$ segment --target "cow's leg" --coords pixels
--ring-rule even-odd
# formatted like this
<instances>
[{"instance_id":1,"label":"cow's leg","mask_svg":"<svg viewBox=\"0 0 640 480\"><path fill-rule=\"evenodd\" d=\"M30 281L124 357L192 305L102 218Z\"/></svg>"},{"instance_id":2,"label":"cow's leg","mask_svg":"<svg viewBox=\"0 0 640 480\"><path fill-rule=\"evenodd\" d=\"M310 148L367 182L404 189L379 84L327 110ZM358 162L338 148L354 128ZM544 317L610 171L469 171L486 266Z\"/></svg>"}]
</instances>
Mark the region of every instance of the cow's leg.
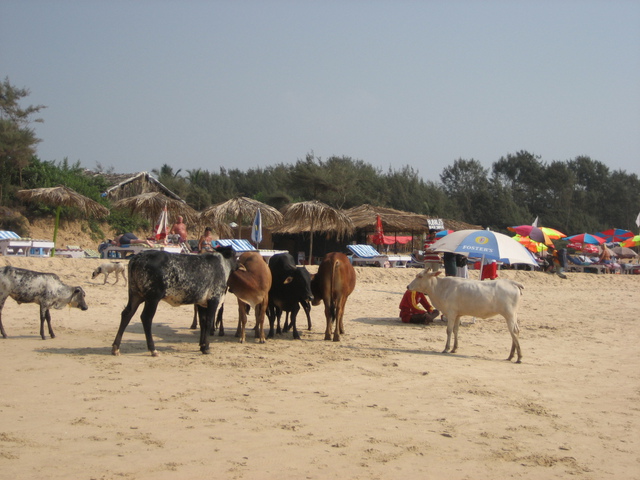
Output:
<instances>
[{"instance_id":1,"label":"cow's leg","mask_svg":"<svg viewBox=\"0 0 640 480\"><path fill-rule=\"evenodd\" d=\"M141 314L141 319L146 339L148 349L154 357L158 356L158 353L155 347L152 334L152 322L156 312L158 304L160 300L159 298L150 298L145 301L145 305Z\"/></svg>"},{"instance_id":2,"label":"cow's leg","mask_svg":"<svg viewBox=\"0 0 640 480\"><path fill-rule=\"evenodd\" d=\"M299 333L297 329L296 321L297 315L300 309L299 303L298 305L297 303L293 309L292 308L291 315L291 324L293 331L293 339L300 339L300 337Z\"/></svg>"},{"instance_id":3,"label":"cow's leg","mask_svg":"<svg viewBox=\"0 0 640 480\"><path fill-rule=\"evenodd\" d=\"M50 336L51 339L55 338L55 335L53 331L51 323L51 319L50 310L47 308L45 312L45 318L47 322L47 325Z\"/></svg>"},{"instance_id":4,"label":"cow's leg","mask_svg":"<svg viewBox=\"0 0 640 480\"><path fill-rule=\"evenodd\" d=\"M40 334L42 339L44 340L46 339L44 331L44 324L46 319L49 331L51 338L55 338L55 335L53 333L50 322L50 315L48 307L44 306L45 305L40 305Z\"/></svg>"},{"instance_id":5,"label":"cow's leg","mask_svg":"<svg viewBox=\"0 0 640 480\"><path fill-rule=\"evenodd\" d=\"M247 320L247 313L245 303L238 298L238 325L236 335L239 339L239 343L244 343L245 339L245 332Z\"/></svg>"},{"instance_id":6,"label":"cow's leg","mask_svg":"<svg viewBox=\"0 0 640 480\"><path fill-rule=\"evenodd\" d=\"M271 304L266 309L266 313L270 328L269 327L269 332L267 336L267 338L274 338L274 323L275 321L274 308Z\"/></svg>"},{"instance_id":7,"label":"cow's leg","mask_svg":"<svg viewBox=\"0 0 640 480\"><path fill-rule=\"evenodd\" d=\"M326 324L325 335L324 340L332 340L331 331L332 333L333 318L332 307L330 303L324 301L325 311Z\"/></svg>"},{"instance_id":8,"label":"cow's leg","mask_svg":"<svg viewBox=\"0 0 640 480\"><path fill-rule=\"evenodd\" d=\"M139 306L143 300L142 298L134 297L133 299L130 294L128 303L121 313L121 320L120 325L112 346L112 355L120 355L120 349L119 349L123 334L131 319L136 312Z\"/></svg>"},{"instance_id":9,"label":"cow's leg","mask_svg":"<svg viewBox=\"0 0 640 480\"><path fill-rule=\"evenodd\" d=\"M207 301L206 316L206 321L201 321L200 349L203 354L210 354L209 341L209 334L213 326L214 321L219 302L219 298L215 297Z\"/></svg>"},{"instance_id":10,"label":"cow's leg","mask_svg":"<svg viewBox=\"0 0 640 480\"><path fill-rule=\"evenodd\" d=\"M267 306L267 302L263 302L262 304L258 304L255 306L256 326L257 327L256 332L256 338L258 338L259 343L265 343L264 326L264 322L266 311Z\"/></svg>"},{"instance_id":11,"label":"cow's leg","mask_svg":"<svg viewBox=\"0 0 640 480\"><path fill-rule=\"evenodd\" d=\"M285 313L285 321L282 330L283 333L287 333L291 327L291 325L289 319L290 313L291 312L287 311Z\"/></svg>"},{"instance_id":12,"label":"cow's leg","mask_svg":"<svg viewBox=\"0 0 640 480\"><path fill-rule=\"evenodd\" d=\"M125 270L121 271L124 283L125 287L127 284L127 279L125 274Z\"/></svg>"},{"instance_id":13,"label":"cow's leg","mask_svg":"<svg viewBox=\"0 0 640 480\"><path fill-rule=\"evenodd\" d=\"M310 314L311 310L311 306L310 302L306 301L302 301L302 307L304 310L306 315L307 321L308 330L312 330L312 324Z\"/></svg>"},{"instance_id":14,"label":"cow's leg","mask_svg":"<svg viewBox=\"0 0 640 480\"><path fill-rule=\"evenodd\" d=\"M336 326L334 334L333 341L340 341L340 334L344 334L345 330L344 329L343 321L344 309L346 302L346 298L340 298L337 303L336 316Z\"/></svg>"},{"instance_id":15,"label":"cow's leg","mask_svg":"<svg viewBox=\"0 0 640 480\"><path fill-rule=\"evenodd\" d=\"M198 325L198 305L196 304L194 304L194 311L192 325L191 323L190 329L196 329Z\"/></svg>"},{"instance_id":16,"label":"cow's leg","mask_svg":"<svg viewBox=\"0 0 640 480\"><path fill-rule=\"evenodd\" d=\"M223 316L224 306L224 302L220 307L217 314L216 319L216 321L210 333L213 335L215 331L216 326L218 327L219 331L219 336L224 336Z\"/></svg>"},{"instance_id":17,"label":"cow's leg","mask_svg":"<svg viewBox=\"0 0 640 480\"><path fill-rule=\"evenodd\" d=\"M452 335L453 330L453 326L455 322L455 317L448 314L444 314L447 319L447 339L445 347L442 353L448 353L450 349L451 333Z\"/></svg>"},{"instance_id":18,"label":"cow's leg","mask_svg":"<svg viewBox=\"0 0 640 480\"><path fill-rule=\"evenodd\" d=\"M3 297L5 298L0 298L0 333L5 340L7 337L5 330L2 323L2 311L7 297Z\"/></svg>"},{"instance_id":19,"label":"cow's leg","mask_svg":"<svg viewBox=\"0 0 640 480\"><path fill-rule=\"evenodd\" d=\"M284 332L281 328L281 323L280 325L281 317L283 311L281 308L277 307L275 309L275 315L277 323L276 334L281 334Z\"/></svg>"},{"instance_id":20,"label":"cow's leg","mask_svg":"<svg viewBox=\"0 0 640 480\"><path fill-rule=\"evenodd\" d=\"M460 316L456 315L453 327L454 343L451 353L455 353L457 351L458 345L458 332L460 324Z\"/></svg>"},{"instance_id":21,"label":"cow's leg","mask_svg":"<svg viewBox=\"0 0 640 480\"><path fill-rule=\"evenodd\" d=\"M518 337L519 332L519 328L517 322L517 318L514 314L513 316L508 318L506 317L508 329L512 339L512 345L509 357L508 356L507 361L511 361L515 353L517 353L517 359L516 363L521 363L522 355Z\"/></svg>"}]
</instances>

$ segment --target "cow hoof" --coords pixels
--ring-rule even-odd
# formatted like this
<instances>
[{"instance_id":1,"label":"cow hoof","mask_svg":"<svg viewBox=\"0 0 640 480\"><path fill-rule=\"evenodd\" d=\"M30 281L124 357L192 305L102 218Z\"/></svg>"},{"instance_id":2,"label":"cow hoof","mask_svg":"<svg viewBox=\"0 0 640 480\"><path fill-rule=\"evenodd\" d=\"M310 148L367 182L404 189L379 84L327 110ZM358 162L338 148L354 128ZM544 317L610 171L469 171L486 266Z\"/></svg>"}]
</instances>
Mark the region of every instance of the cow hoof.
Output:
<instances>
[{"instance_id":1,"label":"cow hoof","mask_svg":"<svg viewBox=\"0 0 640 480\"><path fill-rule=\"evenodd\" d=\"M119 348L113 347L112 350L112 355L115 356L120 356L120 352Z\"/></svg>"},{"instance_id":2,"label":"cow hoof","mask_svg":"<svg viewBox=\"0 0 640 480\"><path fill-rule=\"evenodd\" d=\"M338 336L334 336L333 340L334 342L338 342L340 341L340 337Z\"/></svg>"},{"instance_id":3,"label":"cow hoof","mask_svg":"<svg viewBox=\"0 0 640 480\"><path fill-rule=\"evenodd\" d=\"M151 351L152 358L153 357L158 357L159 355L158 351L156 350L155 350Z\"/></svg>"},{"instance_id":4,"label":"cow hoof","mask_svg":"<svg viewBox=\"0 0 640 480\"><path fill-rule=\"evenodd\" d=\"M450 352L448 351L450 350L446 349L441 352L445 354L448 353Z\"/></svg>"},{"instance_id":5,"label":"cow hoof","mask_svg":"<svg viewBox=\"0 0 640 480\"><path fill-rule=\"evenodd\" d=\"M330 334L329 334L325 334L324 340L327 341L333 340L332 339Z\"/></svg>"},{"instance_id":6,"label":"cow hoof","mask_svg":"<svg viewBox=\"0 0 640 480\"><path fill-rule=\"evenodd\" d=\"M208 348L201 348L202 355L203 354L210 354L210 349Z\"/></svg>"}]
</instances>

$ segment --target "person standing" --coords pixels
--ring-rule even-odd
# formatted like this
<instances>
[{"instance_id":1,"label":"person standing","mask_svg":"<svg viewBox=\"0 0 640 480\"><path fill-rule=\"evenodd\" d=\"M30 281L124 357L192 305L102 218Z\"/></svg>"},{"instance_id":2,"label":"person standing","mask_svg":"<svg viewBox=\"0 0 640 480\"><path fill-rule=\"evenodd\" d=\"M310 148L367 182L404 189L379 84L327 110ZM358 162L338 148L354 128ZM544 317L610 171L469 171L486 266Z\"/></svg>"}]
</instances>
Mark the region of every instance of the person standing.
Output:
<instances>
[{"instance_id":1,"label":"person standing","mask_svg":"<svg viewBox=\"0 0 640 480\"><path fill-rule=\"evenodd\" d=\"M430 246L437 240L436 235L437 231L434 229L430 229L427 238L424 243L423 247L424 251L424 257L423 259L426 272L430 270L434 272L438 272L441 267L441 259L439 253L430 250Z\"/></svg>"}]
</instances>

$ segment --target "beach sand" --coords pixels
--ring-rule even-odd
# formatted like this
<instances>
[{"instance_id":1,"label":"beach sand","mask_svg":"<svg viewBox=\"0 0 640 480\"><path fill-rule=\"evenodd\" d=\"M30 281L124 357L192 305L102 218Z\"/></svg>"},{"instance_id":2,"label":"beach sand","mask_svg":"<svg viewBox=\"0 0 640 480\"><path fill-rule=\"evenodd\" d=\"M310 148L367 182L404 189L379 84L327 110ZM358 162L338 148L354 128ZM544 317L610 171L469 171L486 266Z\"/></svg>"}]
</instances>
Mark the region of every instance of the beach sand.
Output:
<instances>
[{"instance_id":1,"label":"beach sand","mask_svg":"<svg viewBox=\"0 0 640 480\"><path fill-rule=\"evenodd\" d=\"M38 306L7 301L1 316L9 338L0 340L0 422L0 479L289 479L461 479L640 478L640 361L639 357L640 275L602 275L569 273L566 280L540 272L500 271L500 277L516 279L526 285L519 318L523 363L505 362L511 343L504 319L463 319L458 354L442 354L447 332L441 320L425 327L400 323L397 304L418 269L357 268L357 285L347 304L342 342L325 342L323 306L312 308L313 330L307 331L303 314L300 321L302 340L293 341L290 333L258 345L249 331L247 343L239 344L233 335L237 319L235 298L229 295L225 315L227 336L213 338L210 356L199 353L197 331L190 330L192 307L159 306L152 329L160 357L152 358L147 350L138 312L125 332L119 357L111 356L111 346L128 296L124 283L102 285L102 277L91 280L91 272L102 260L0 257L0 264L56 273L67 283L85 288L89 310L67 309L51 311L56 339L39 338Z\"/></svg>"}]
</instances>

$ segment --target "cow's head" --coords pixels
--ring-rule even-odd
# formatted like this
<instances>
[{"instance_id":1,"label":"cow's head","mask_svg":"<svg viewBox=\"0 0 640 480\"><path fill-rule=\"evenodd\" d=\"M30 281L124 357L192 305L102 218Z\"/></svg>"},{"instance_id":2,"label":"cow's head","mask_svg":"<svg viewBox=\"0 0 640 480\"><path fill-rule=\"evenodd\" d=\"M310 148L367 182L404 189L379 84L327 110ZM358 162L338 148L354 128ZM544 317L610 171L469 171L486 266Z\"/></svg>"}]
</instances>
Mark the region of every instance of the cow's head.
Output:
<instances>
[{"instance_id":1,"label":"cow's head","mask_svg":"<svg viewBox=\"0 0 640 480\"><path fill-rule=\"evenodd\" d=\"M69 306L76 308L79 308L84 311L88 309L88 307L85 301L85 294L84 290L80 287L74 287L72 295L69 302Z\"/></svg>"},{"instance_id":2,"label":"cow's head","mask_svg":"<svg viewBox=\"0 0 640 480\"><path fill-rule=\"evenodd\" d=\"M438 275L442 272L430 272L425 269L421 272L417 274L413 281L407 286L407 289L421 292L429 295L429 291L436 285Z\"/></svg>"},{"instance_id":3,"label":"cow's head","mask_svg":"<svg viewBox=\"0 0 640 480\"><path fill-rule=\"evenodd\" d=\"M92 279L96 277L102 273L102 267L100 266L96 268L92 274Z\"/></svg>"}]
</instances>

